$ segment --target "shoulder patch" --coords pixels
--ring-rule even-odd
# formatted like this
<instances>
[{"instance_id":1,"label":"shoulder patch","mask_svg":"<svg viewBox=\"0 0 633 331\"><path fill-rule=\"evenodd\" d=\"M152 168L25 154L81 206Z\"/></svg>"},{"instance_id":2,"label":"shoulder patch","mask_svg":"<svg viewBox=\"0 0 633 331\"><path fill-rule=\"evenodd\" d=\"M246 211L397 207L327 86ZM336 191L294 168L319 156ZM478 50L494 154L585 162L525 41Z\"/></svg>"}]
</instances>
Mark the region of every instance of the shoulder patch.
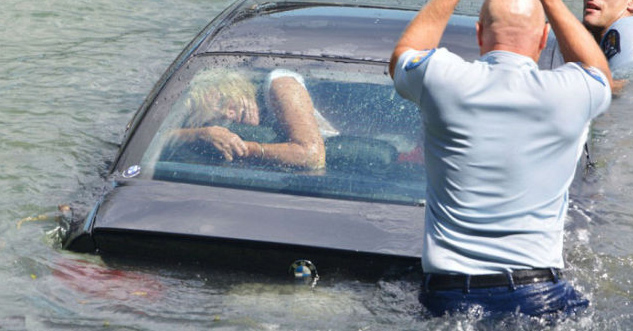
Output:
<instances>
[{"instance_id":1,"label":"shoulder patch","mask_svg":"<svg viewBox=\"0 0 633 331\"><path fill-rule=\"evenodd\" d=\"M430 49L432 50L428 50L418 51L416 55L410 58L407 62L404 69L407 71L411 70L416 68L426 61L429 57L435 53L436 49Z\"/></svg>"},{"instance_id":2,"label":"shoulder patch","mask_svg":"<svg viewBox=\"0 0 633 331\"><path fill-rule=\"evenodd\" d=\"M609 60L621 51L620 42L620 35L618 31L614 29L610 29L606 34L601 42L601 46L604 53L608 60Z\"/></svg>"},{"instance_id":3,"label":"shoulder patch","mask_svg":"<svg viewBox=\"0 0 633 331\"><path fill-rule=\"evenodd\" d=\"M579 66L590 76L599 82L603 85L606 86L606 84L602 78L600 74L596 68L589 66L579 62L577 62L578 66Z\"/></svg>"}]
</instances>

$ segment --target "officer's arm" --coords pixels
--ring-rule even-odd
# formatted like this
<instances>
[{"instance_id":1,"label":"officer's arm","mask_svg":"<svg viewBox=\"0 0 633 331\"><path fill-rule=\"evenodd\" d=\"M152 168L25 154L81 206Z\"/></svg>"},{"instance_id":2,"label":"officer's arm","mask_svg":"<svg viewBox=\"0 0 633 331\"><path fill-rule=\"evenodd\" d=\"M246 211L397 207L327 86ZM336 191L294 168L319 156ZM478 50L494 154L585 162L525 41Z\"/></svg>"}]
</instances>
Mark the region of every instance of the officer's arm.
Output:
<instances>
[{"instance_id":1,"label":"officer's arm","mask_svg":"<svg viewBox=\"0 0 633 331\"><path fill-rule=\"evenodd\" d=\"M541 0L546 14L557 39L563 57L566 62L580 62L585 65L597 68L603 72L609 81L609 86L614 87L611 74L606 58L603 53L591 35L575 16L569 10L562 0Z\"/></svg>"},{"instance_id":2,"label":"officer's arm","mask_svg":"<svg viewBox=\"0 0 633 331\"><path fill-rule=\"evenodd\" d=\"M395 66L401 54L410 49L422 50L436 48L439 44L441 38L449 19L455 8L459 0L432 0L421 9L413 20L409 24L396 45L391 57L389 68L390 74L393 78Z\"/></svg>"}]
</instances>

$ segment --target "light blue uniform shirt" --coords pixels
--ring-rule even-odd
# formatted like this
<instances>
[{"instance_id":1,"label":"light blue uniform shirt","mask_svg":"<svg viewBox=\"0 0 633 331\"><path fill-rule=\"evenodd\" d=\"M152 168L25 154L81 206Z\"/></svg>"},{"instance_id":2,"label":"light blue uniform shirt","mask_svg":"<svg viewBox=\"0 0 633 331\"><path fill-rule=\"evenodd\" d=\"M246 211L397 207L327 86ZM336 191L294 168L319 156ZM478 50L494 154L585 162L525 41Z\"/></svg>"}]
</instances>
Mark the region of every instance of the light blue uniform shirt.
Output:
<instances>
[{"instance_id":1,"label":"light blue uniform shirt","mask_svg":"<svg viewBox=\"0 0 633 331\"><path fill-rule=\"evenodd\" d=\"M539 70L533 59L510 52L494 51L486 54L477 61L469 62L441 47L429 52L408 51L399 58L394 79L396 89L400 95L416 103L420 107L425 128L425 157L428 179L425 232L422 256L424 272L479 274L497 273L512 269L555 267L562 268L563 229L568 205L568 193L583 146L590 121L609 107L611 95L607 80L599 70L568 63L552 71Z\"/></svg>"},{"instance_id":2,"label":"light blue uniform shirt","mask_svg":"<svg viewBox=\"0 0 633 331\"><path fill-rule=\"evenodd\" d=\"M615 78L623 78L633 74L633 17L626 17L618 20L611 25L603 37L600 44L609 62L609 66Z\"/></svg>"}]
</instances>

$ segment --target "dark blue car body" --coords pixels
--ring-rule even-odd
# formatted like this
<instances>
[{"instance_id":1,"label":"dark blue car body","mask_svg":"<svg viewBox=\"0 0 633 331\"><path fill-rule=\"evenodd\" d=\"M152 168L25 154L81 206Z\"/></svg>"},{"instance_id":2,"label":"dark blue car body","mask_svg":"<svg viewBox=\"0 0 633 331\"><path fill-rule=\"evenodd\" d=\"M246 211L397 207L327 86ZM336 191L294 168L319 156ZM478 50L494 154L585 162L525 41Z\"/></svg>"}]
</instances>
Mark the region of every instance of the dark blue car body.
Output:
<instances>
[{"instance_id":1,"label":"dark blue car body","mask_svg":"<svg viewBox=\"0 0 633 331\"><path fill-rule=\"evenodd\" d=\"M425 176L422 157L418 153L421 119L414 106L400 99L389 84L387 68L393 46L416 11L411 9L337 2L299 1L286 2L238 1L215 18L189 45L165 72L130 123L108 180L111 187L86 218L70 227L64 245L67 249L106 255L156 259L192 260L207 264L256 267L283 272L296 260L310 260L322 270L356 270L378 273L394 266L418 267L422 248L424 221ZM147 153L190 78L201 68L245 66L256 68L288 67L305 72L314 92L315 105L325 110L340 107L329 114L353 138L327 143L327 164L324 175L285 169L275 171L223 163L188 163L164 158L165 151L149 163ZM475 60L479 55L475 34L475 17L454 15L442 39L442 45L468 60ZM541 57L540 67L551 68L558 60L552 40ZM349 153L358 164L337 163L339 159L350 159ZM341 152L350 141L354 142L351 152Z\"/></svg>"}]
</instances>

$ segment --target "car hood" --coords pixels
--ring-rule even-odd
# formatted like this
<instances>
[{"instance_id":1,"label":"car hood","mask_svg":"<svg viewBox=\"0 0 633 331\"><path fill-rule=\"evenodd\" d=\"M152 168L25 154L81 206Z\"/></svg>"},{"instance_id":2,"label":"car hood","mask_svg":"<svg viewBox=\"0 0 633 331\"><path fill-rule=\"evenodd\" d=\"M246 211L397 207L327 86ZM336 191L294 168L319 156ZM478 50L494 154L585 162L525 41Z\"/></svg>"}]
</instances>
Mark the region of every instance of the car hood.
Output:
<instances>
[{"instance_id":1,"label":"car hood","mask_svg":"<svg viewBox=\"0 0 633 331\"><path fill-rule=\"evenodd\" d=\"M99 208L92 225L92 235L99 250L99 233L115 232L165 234L207 240L224 240L265 243L347 251L362 253L417 257L421 255L424 218L424 208L417 206L408 206L358 201L349 201L299 196L225 188L141 180L133 180L117 187L107 195Z\"/></svg>"}]
</instances>

